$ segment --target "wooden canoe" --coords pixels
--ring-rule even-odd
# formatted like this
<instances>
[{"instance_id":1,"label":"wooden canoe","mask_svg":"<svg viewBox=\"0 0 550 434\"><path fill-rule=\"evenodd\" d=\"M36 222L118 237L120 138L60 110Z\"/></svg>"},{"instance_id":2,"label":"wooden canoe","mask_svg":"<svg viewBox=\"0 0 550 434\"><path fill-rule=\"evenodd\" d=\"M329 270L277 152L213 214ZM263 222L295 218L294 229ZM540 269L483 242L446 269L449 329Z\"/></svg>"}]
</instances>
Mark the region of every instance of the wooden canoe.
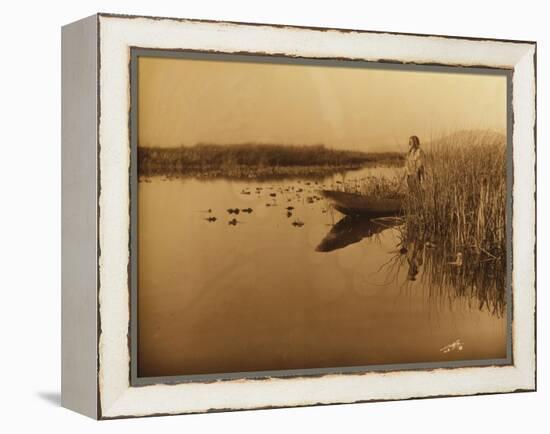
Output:
<instances>
[{"instance_id":1,"label":"wooden canoe","mask_svg":"<svg viewBox=\"0 0 550 434\"><path fill-rule=\"evenodd\" d=\"M353 216L363 216L376 217L397 215L402 212L402 201L399 199L391 199L377 198L365 196L359 194L330 190L322 190L321 194L332 203L335 209L346 215Z\"/></svg>"}]
</instances>

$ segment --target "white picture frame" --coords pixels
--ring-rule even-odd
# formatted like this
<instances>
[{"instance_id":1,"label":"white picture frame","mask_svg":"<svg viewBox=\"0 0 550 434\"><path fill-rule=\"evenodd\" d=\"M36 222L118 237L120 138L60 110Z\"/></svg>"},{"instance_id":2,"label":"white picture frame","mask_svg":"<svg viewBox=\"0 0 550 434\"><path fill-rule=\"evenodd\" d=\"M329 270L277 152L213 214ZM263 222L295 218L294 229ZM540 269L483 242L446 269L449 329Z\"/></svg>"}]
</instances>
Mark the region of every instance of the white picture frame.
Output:
<instances>
[{"instance_id":1,"label":"white picture frame","mask_svg":"<svg viewBox=\"0 0 550 434\"><path fill-rule=\"evenodd\" d=\"M536 228L535 196L536 186L536 43L528 41L514 41L297 27L98 14L63 27L63 107L62 144L63 148L62 337L62 404L68 408L97 419L298 406L529 391L536 390L536 351L535 328L536 302L535 262ZM160 50L182 50L231 54L277 55L292 58L321 59L339 59L405 64L508 69L511 73L513 122L512 135L513 184L512 193L512 362L508 365L341 373L266 379L238 378L215 381L172 382L142 385L132 384L130 371L132 358L130 320L132 314L130 253L131 219L130 67L132 47Z\"/></svg>"}]
</instances>

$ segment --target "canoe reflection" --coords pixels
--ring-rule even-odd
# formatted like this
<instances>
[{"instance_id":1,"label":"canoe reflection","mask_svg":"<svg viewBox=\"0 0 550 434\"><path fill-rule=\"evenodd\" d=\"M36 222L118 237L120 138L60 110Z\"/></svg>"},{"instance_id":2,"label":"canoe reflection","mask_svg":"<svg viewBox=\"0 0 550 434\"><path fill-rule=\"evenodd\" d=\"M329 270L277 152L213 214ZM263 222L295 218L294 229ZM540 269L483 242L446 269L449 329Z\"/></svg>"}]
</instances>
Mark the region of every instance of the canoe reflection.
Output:
<instances>
[{"instance_id":1,"label":"canoe reflection","mask_svg":"<svg viewBox=\"0 0 550 434\"><path fill-rule=\"evenodd\" d=\"M358 242L365 238L371 237L378 234L384 230L397 225L398 219L381 219L356 216L346 216L339 221L332 227L330 231L316 248L317 252L330 252Z\"/></svg>"}]
</instances>

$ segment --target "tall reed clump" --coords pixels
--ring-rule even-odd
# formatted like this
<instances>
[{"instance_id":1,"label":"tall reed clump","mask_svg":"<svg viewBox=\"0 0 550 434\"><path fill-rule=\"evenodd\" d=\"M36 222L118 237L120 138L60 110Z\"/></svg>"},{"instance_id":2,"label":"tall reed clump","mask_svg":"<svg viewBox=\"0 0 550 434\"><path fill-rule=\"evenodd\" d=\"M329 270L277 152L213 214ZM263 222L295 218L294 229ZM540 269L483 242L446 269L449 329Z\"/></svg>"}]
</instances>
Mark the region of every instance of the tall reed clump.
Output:
<instances>
[{"instance_id":1,"label":"tall reed clump","mask_svg":"<svg viewBox=\"0 0 550 434\"><path fill-rule=\"evenodd\" d=\"M507 196L506 173L506 145L504 136L489 132L472 131L458 133L422 146L425 158L425 176L420 184L409 186L402 168L396 170L396 176L365 176L358 180L352 179L339 184L334 188L372 198L401 198L403 207L397 228L400 248L391 264L397 273L402 266L408 267L406 280L416 280L417 276L435 299L461 297L472 302L477 302L480 309L486 309L499 316L506 312L506 200Z\"/></svg>"},{"instance_id":2,"label":"tall reed clump","mask_svg":"<svg viewBox=\"0 0 550 434\"><path fill-rule=\"evenodd\" d=\"M420 187L407 192L404 199L404 228L407 238L430 240L437 243L442 242L449 248L456 251L470 249L491 259L505 259L506 243L506 149L504 136L492 134L472 133L452 136L444 140L432 142L425 150L425 177Z\"/></svg>"}]
</instances>

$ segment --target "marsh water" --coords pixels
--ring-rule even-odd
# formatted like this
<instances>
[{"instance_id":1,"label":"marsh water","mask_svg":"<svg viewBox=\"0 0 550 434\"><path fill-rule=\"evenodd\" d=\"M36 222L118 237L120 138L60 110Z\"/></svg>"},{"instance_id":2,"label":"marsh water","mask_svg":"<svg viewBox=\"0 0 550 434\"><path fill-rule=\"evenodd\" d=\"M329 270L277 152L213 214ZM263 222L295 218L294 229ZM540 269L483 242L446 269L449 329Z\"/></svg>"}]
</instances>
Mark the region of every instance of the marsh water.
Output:
<instances>
[{"instance_id":1,"label":"marsh water","mask_svg":"<svg viewBox=\"0 0 550 434\"><path fill-rule=\"evenodd\" d=\"M506 358L507 320L505 311L498 310L453 287L454 279L448 279L436 290L429 284L427 250L410 255L414 248L402 249L398 222L390 219L373 221L346 217L330 207L318 191L373 175L393 175L398 168L369 168L319 179L296 179L261 181L151 177L139 181L138 214L138 361L139 377L412 363ZM443 258L438 273L453 275L460 264Z\"/></svg>"}]
</instances>

